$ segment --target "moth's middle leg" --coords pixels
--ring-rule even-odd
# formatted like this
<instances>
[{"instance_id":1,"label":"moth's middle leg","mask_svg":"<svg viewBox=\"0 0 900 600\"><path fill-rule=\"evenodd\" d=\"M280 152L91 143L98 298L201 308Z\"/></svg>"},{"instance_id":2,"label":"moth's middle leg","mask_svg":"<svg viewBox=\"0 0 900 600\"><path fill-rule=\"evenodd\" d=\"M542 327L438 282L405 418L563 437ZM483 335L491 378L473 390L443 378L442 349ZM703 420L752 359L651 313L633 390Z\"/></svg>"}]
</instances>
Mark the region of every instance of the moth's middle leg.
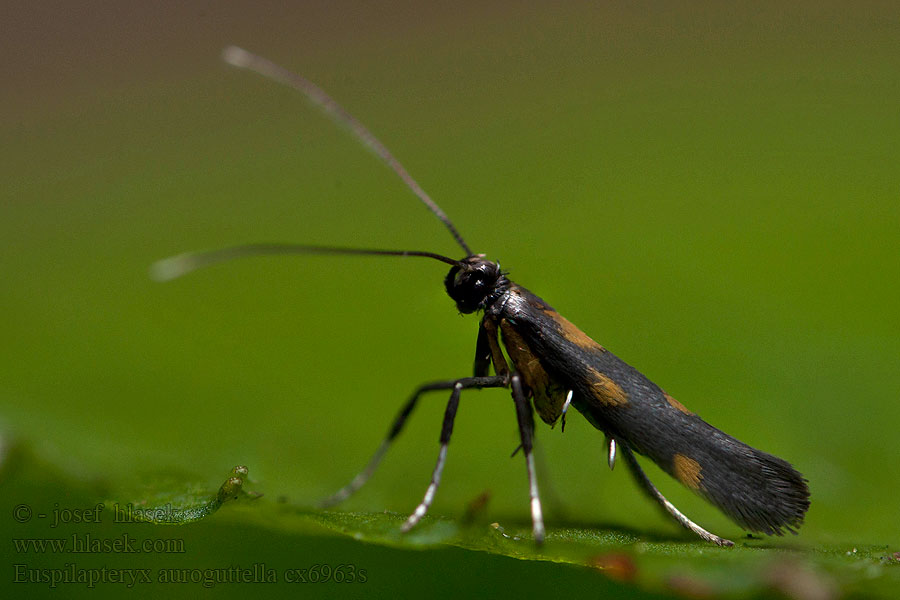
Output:
<instances>
[{"instance_id":1,"label":"moth's middle leg","mask_svg":"<svg viewBox=\"0 0 900 600\"><path fill-rule=\"evenodd\" d=\"M518 373L513 373L510 378L510 383L512 390L512 395L515 405L521 442L521 448L525 457L529 483L530 504L533 528L533 535L536 543L541 544L544 539L545 531L540 500L533 453L534 420L532 407L524 391L522 380Z\"/></svg>"}]
</instances>

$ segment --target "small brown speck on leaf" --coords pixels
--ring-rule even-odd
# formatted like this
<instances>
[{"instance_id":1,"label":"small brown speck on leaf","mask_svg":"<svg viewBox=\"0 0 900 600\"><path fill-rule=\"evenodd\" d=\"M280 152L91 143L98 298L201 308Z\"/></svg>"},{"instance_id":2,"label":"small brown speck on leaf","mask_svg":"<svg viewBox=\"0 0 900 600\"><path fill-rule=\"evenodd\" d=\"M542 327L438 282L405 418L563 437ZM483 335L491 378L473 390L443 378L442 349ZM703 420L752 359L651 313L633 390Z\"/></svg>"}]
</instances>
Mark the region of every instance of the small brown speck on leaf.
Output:
<instances>
[{"instance_id":1,"label":"small brown speck on leaf","mask_svg":"<svg viewBox=\"0 0 900 600\"><path fill-rule=\"evenodd\" d=\"M587 561L588 566L600 570L605 575L611 579L622 582L629 582L634 581L637 573L637 567L632 557L623 553L607 553L592 557Z\"/></svg>"}]
</instances>

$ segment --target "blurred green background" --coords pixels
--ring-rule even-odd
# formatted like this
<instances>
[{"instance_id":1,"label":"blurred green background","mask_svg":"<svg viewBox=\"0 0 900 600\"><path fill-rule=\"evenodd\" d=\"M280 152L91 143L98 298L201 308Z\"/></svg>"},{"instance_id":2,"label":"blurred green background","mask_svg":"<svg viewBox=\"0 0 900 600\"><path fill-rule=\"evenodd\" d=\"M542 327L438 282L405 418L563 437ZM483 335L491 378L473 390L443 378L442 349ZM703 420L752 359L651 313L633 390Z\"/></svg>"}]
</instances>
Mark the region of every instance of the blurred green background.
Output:
<instances>
[{"instance_id":1,"label":"blurred green background","mask_svg":"<svg viewBox=\"0 0 900 600\"><path fill-rule=\"evenodd\" d=\"M305 506L339 488L369 459L405 396L420 382L469 374L478 319L458 316L442 287L445 266L420 260L319 257L242 261L161 285L146 276L152 261L184 251L257 240L460 252L444 229L381 163L289 89L223 65L218 54L226 44L239 44L310 77L372 129L451 217L467 240L591 335L719 428L793 463L809 478L813 503L797 544L898 545L900 326L898 239L900 220L900 10L894 2L717 3L417 3L413 2L187 3L165 9L139 3L56 3L8 8L0 48L4 90L0 115L0 273L0 436L29 450L40 468L6 472L3 510L33 493L50 504L77 497L66 479L98 482L110 498L132 478L158 471L216 487L233 464L246 464L264 498ZM538 426L547 521L681 536L620 470L606 469L602 436L577 416L564 432ZM434 515L458 516L484 490L492 494L482 521L527 523L527 485L521 459L507 458L518 442L512 405L503 391L464 394ZM348 510L409 512L421 498L433 467L445 397L438 394L424 403L368 487L345 505ZM413 567L428 581L485 560L494 582L526 580L531 564L456 550L409 553L314 535L301 543L338 544L383 566L369 594L400 578L413 587ZM718 534L743 535L724 517L653 468L647 472L678 507ZM250 516L233 520L243 539L283 554L302 544L270 522L271 534ZM591 574L547 563L528 590L553 589ZM227 546L210 542L184 559L188 564L226 562ZM229 527L208 525L196 544L231 535ZM0 530L33 531L10 521L3 512Z\"/></svg>"}]
</instances>

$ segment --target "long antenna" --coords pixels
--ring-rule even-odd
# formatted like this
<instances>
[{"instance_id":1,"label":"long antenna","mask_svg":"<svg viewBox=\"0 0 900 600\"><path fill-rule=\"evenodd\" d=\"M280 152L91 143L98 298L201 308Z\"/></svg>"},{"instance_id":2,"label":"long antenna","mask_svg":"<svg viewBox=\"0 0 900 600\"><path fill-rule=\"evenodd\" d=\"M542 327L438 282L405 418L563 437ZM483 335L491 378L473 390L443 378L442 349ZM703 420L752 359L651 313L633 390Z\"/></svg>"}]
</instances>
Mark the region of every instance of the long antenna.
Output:
<instances>
[{"instance_id":1,"label":"long antenna","mask_svg":"<svg viewBox=\"0 0 900 600\"><path fill-rule=\"evenodd\" d=\"M248 69L268 78L289 86L303 93L309 101L322 110L337 123L349 129L359 141L371 150L386 164L391 168L412 191L443 223L468 256L472 257L473 253L448 217L411 176L401 164L383 144L363 125L313 82L266 59L235 46L225 48L222 55L225 62L236 67Z\"/></svg>"},{"instance_id":2,"label":"long antenna","mask_svg":"<svg viewBox=\"0 0 900 600\"><path fill-rule=\"evenodd\" d=\"M460 265L460 261L434 253L421 251L367 249L291 244L250 244L215 250L185 253L155 262L151 267L151 277L158 281L168 281L182 276L196 270L234 259L254 256L300 254L338 254L400 256L417 256L431 258L453 265Z\"/></svg>"}]
</instances>

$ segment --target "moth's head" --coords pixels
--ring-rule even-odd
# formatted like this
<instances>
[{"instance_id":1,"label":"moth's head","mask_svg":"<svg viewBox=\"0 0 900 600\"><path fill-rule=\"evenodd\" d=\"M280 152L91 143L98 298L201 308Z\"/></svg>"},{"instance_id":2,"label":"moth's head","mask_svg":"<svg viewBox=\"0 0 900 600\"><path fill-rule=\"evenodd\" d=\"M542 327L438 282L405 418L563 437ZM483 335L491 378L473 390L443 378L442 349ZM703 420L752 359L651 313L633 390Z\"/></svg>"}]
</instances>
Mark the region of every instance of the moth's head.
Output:
<instances>
[{"instance_id":1,"label":"moth's head","mask_svg":"<svg viewBox=\"0 0 900 600\"><path fill-rule=\"evenodd\" d=\"M458 265L452 267L445 279L445 287L448 294L455 302L459 311L466 314L474 312L485 307L491 295L505 279L501 271L499 264L485 259L485 254L471 256L460 261Z\"/></svg>"}]
</instances>

